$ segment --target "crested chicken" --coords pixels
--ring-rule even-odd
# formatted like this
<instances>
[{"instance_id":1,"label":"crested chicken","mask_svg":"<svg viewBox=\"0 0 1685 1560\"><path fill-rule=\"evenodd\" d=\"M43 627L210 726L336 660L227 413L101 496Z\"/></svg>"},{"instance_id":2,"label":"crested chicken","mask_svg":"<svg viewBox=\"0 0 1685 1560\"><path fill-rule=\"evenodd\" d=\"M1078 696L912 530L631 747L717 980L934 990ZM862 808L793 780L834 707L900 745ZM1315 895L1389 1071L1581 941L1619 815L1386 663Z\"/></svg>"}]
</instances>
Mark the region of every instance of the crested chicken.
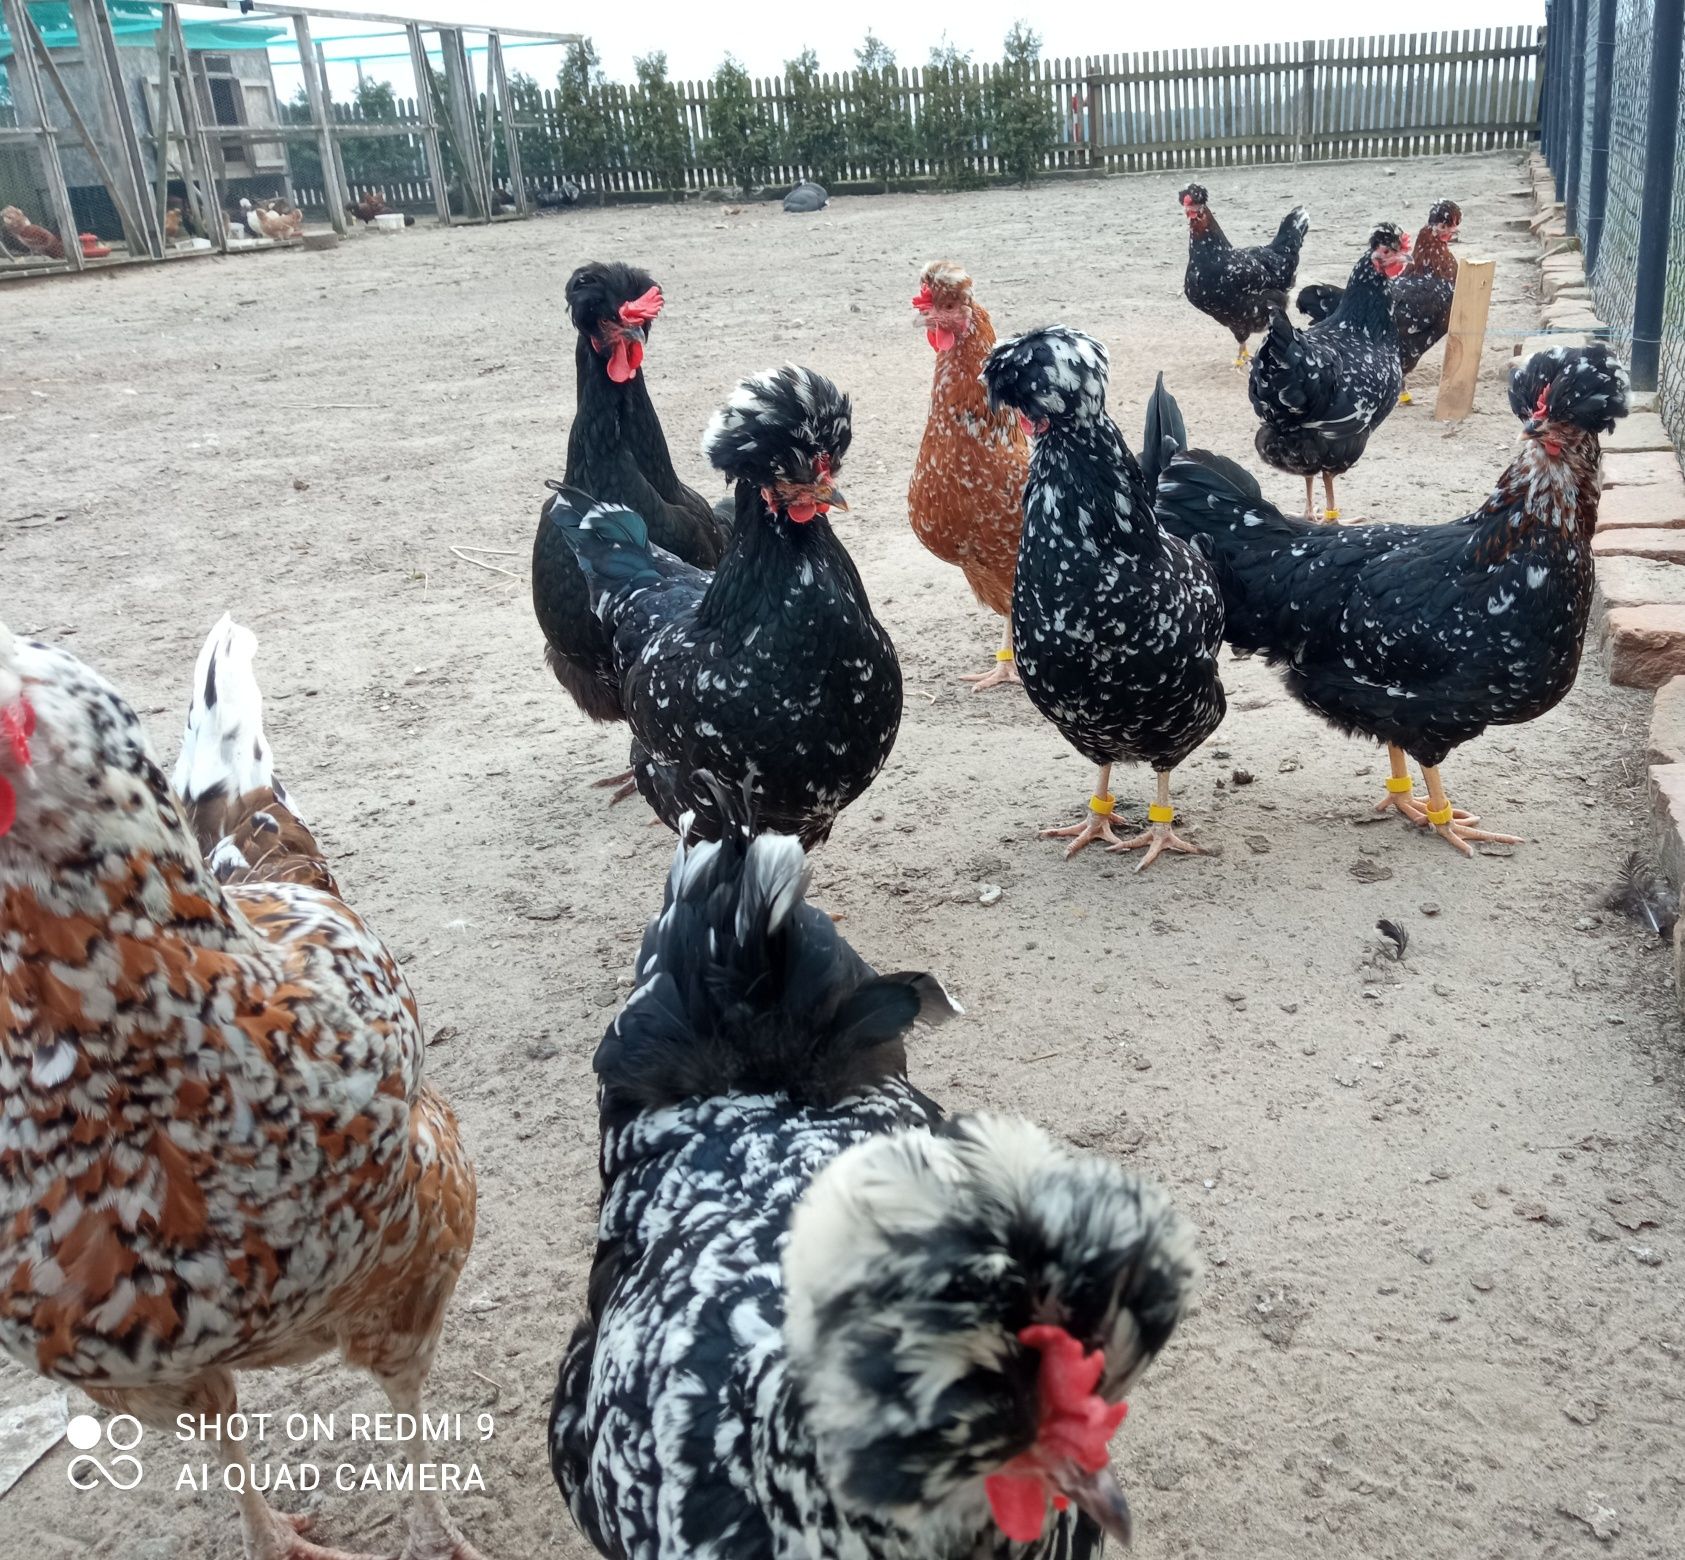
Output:
<instances>
[{"instance_id":1,"label":"crested chicken","mask_svg":"<svg viewBox=\"0 0 1685 1560\"><path fill-rule=\"evenodd\" d=\"M1551 710L1574 685L1594 588L1592 546L1599 498L1599 439L1627 409L1627 373L1604 345L1539 352L1513 373L1510 403L1523 424L1523 445L1484 504L1465 518L1434 526L1379 524L1330 529L1276 511L1239 467L1193 452L1172 458L1159 482L1158 507L1162 522L1212 556L1227 607L1227 638L1240 650L1261 651L1284 668L1289 692L1340 729L1387 745L1391 771L1379 810L1394 809L1414 825L1430 825L1467 857L1476 841L1519 843L1514 837L1477 830L1479 819L1448 801L1439 768L1450 751L1493 725L1527 722ZM1415 796L1406 756L1423 766L1427 798Z\"/></svg>"},{"instance_id":2,"label":"crested chicken","mask_svg":"<svg viewBox=\"0 0 1685 1560\"><path fill-rule=\"evenodd\" d=\"M338 1353L375 1376L397 1413L418 1416L444 1313L475 1233L475 1178L449 1106L422 1081L424 1038L411 991L391 954L344 903L320 849L275 775L252 664L255 640L224 617L203 646L173 786L155 761L135 710L68 651L0 633L0 1074L7 1078L0 1152L0 1348L29 1370L81 1389L111 1409L173 1431L179 1414L221 1426L237 1408L234 1373ZM275 1512L254 1485L243 1442L224 1437L217 1446L238 1504L247 1560L354 1560L304 1539L305 1520ZM404 1560L475 1560L437 1494L416 1480ZM402 1447L413 1469L425 1453L412 1421Z\"/></svg>"},{"instance_id":3,"label":"crested chicken","mask_svg":"<svg viewBox=\"0 0 1685 1560\"><path fill-rule=\"evenodd\" d=\"M1275 237L1266 245L1238 249L1230 243L1209 206L1207 190L1198 184L1190 184L1178 195L1188 222L1189 252L1183 291L1194 307L1230 329L1237 344L1236 368L1249 361L1248 338L1267 327L1272 307L1285 307L1288 291L1294 285L1303 241L1310 225L1308 210L1298 205L1282 219Z\"/></svg>"},{"instance_id":4,"label":"crested chicken","mask_svg":"<svg viewBox=\"0 0 1685 1560\"><path fill-rule=\"evenodd\" d=\"M1292 327L1283 307L1272 306L1268 333L1252 365L1248 394L1261 423L1254 438L1257 451L1270 466L1305 478L1305 518L1315 518L1313 479L1321 474L1325 493L1324 521L1339 520L1333 478L1351 469L1363 454L1370 436L1397 404L1403 385L1399 338L1387 283L1405 268L1410 240L1394 223L1375 227L1332 315L1302 330Z\"/></svg>"},{"instance_id":5,"label":"crested chicken","mask_svg":"<svg viewBox=\"0 0 1685 1560\"><path fill-rule=\"evenodd\" d=\"M637 788L670 829L691 813L703 838L716 838L721 825L712 782L751 789L757 816L768 830L798 835L805 849L826 840L839 813L868 787L890 755L902 715L902 678L893 645L873 614L860 576L826 515L847 506L835 482L852 437L850 401L827 378L793 365L743 381L710 423L702 445L712 464L735 484L735 518L730 544L711 575L651 544L650 528L640 511L559 488L542 523L541 549L565 546L577 556L589 597L587 613L606 630L612 653L613 692L632 729L631 774Z\"/></svg>"},{"instance_id":6,"label":"crested chicken","mask_svg":"<svg viewBox=\"0 0 1685 1560\"><path fill-rule=\"evenodd\" d=\"M650 332L665 303L661 289L645 270L616 262L595 262L577 268L567 283L565 297L576 332L576 413L569 435L563 485L598 502L630 508L640 517L654 546L699 569L713 569L730 539L730 519L679 479L649 393L643 365ZM546 642L546 663L583 713L594 721L624 720L620 675L606 629L596 616L585 580L563 528L550 524L554 495L542 505L531 561L534 611ZM616 788L615 801L633 793L630 772L597 783Z\"/></svg>"},{"instance_id":7,"label":"crested chicken","mask_svg":"<svg viewBox=\"0 0 1685 1560\"><path fill-rule=\"evenodd\" d=\"M9 236L27 252L44 258L65 259L63 243L57 234L32 222L21 209L15 206L7 206L0 210L0 224Z\"/></svg>"},{"instance_id":8,"label":"crested chicken","mask_svg":"<svg viewBox=\"0 0 1685 1560\"><path fill-rule=\"evenodd\" d=\"M1457 275L1457 262L1449 247L1456 241L1463 213L1455 202L1443 199L1431 206L1427 223L1421 228L1405 268L1387 284L1399 337L1402 371L1406 379L1427 352L1442 339L1448 331ZM1345 290L1328 284L1311 284L1300 291L1295 305L1312 323L1330 317L1338 307ZM1400 405L1413 403L1407 388L1400 394Z\"/></svg>"},{"instance_id":9,"label":"crested chicken","mask_svg":"<svg viewBox=\"0 0 1685 1560\"><path fill-rule=\"evenodd\" d=\"M1109 1535L1128 1543L1132 1515L1108 1453L1131 1387L1173 1334L1199 1276L1192 1231L1161 1190L1106 1158L1074 1151L1020 1118L982 1113L949 1119L906 1078L906 1031L958 1011L930 974L876 974L805 899L807 871L798 841L737 826L716 843L681 843L661 911L645 933L632 992L597 1048L603 1194L587 1310L562 1360L550 1421L551 1469L585 1540L611 1560L689 1560L689 1556L846 1556L853 1560L1094 1560Z\"/></svg>"},{"instance_id":10,"label":"crested chicken","mask_svg":"<svg viewBox=\"0 0 1685 1560\"><path fill-rule=\"evenodd\" d=\"M1078 825L1042 830L1043 837L1068 837L1067 859L1100 838L1111 852L1145 848L1140 871L1165 852L1204 853L1174 832L1169 776L1221 723L1226 704L1217 661L1223 630L1222 600L1206 557L1156 523L1152 491L1105 407L1109 362L1100 342L1056 325L1010 339L990 352L983 371L992 404L1017 411L1035 440L1023 500L1024 523L1013 596L1013 629L1020 674L1030 701L1099 772L1085 817ZM1112 767L1122 761L1146 762L1155 772L1157 790L1146 831L1126 840L1113 833Z\"/></svg>"},{"instance_id":11,"label":"crested chicken","mask_svg":"<svg viewBox=\"0 0 1685 1560\"><path fill-rule=\"evenodd\" d=\"M916 537L937 558L959 566L979 603L1003 618L1003 633L994 668L983 674L962 674L978 691L1019 680L1015 669L1011 622L1011 597L1022 523L1022 495L1030 447L1011 410L992 408L978 376L997 338L988 312L973 299L971 277L953 262L939 261L925 267L913 306L919 311L936 360L929 414L909 489L909 517Z\"/></svg>"}]
</instances>

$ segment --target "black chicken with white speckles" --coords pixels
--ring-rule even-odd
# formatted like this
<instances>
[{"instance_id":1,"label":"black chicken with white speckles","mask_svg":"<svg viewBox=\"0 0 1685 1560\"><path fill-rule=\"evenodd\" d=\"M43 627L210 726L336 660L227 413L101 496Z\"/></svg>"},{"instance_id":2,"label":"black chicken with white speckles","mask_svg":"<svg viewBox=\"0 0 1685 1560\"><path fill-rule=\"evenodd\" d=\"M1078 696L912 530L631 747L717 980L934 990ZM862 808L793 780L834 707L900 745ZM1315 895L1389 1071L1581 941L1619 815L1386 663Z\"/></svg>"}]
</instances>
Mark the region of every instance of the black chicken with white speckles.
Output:
<instances>
[{"instance_id":1,"label":"black chicken with white speckles","mask_svg":"<svg viewBox=\"0 0 1685 1560\"><path fill-rule=\"evenodd\" d=\"M1526 722L1552 709L1574 684L1595 581L1592 551L1599 492L1599 439L1627 409L1626 371L1604 346L1537 353L1511 377L1510 404L1523 423L1524 443L1482 508L1464 519L1429 527L1394 524L1329 528L1278 512L1238 468L1193 451L1174 457L1159 480L1157 505L1163 523L1211 552L1225 599L1229 641L1284 666L1289 692L1339 728L1387 743L1392 770L1380 809L1394 808L1415 825L1431 824L1467 856L1471 841L1520 842L1471 827L1480 820L1448 803L1437 768L1451 750L1493 725ZM1414 797L1405 755L1422 763L1429 796Z\"/></svg>"},{"instance_id":2,"label":"black chicken with white speckles","mask_svg":"<svg viewBox=\"0 0 1685 1560\"><path fill-rule=\"evenodd\" d=\"M1297 205L1284 217L1274 238L1266 245L1237 248L1228 239L1210 208L1206 188L1190 183L1178 196L1188 221L1189 255L1184 278L1184 293L1194 307L1229 328L1237 342L1236 369L1248 362L1247 340L1268 325L1271 307L1285 307L1287 292L1294 285L1303 242L1311 222L1306 208Z\"/></svg>"},{"instance_id":3,"label":"black chicken with white speckles","mask_svg":"<svg viewBox=\"0 0 1685 1560\"><path fill-rule=\"evenodd\" d=\"M1333 314L1301 331L1291 326L1283 309L1272 309L1268 333L1253 362L1249 383L1250 400L1261 422L1255 437L1257 452L1273 467L1305 478L1307 519L1314 517L1313 477L1323 476L1326 521L1339 519L1332 479L1352 468L1362 456L1370 435L1397 405L1403 386L1400 342L1386 281L1403 270L1410 247L1409 237L1393 223L1376 226Z\"/></svg>"},{"instance_id":4,"label":"black chicken with white speckles","mask_svg":"<svg viewBox=\"0 0 1685 1560\"><path fill-rule=\"evenodd\" d=\"M804 897L806 870L797 841L764 833L748 845L735 828L722 843L680 846L661 915L646 931L635 989L598 1048L603 1196L588 1308L562 1363L549 1427L552 1469L581 1533L602 1556L633 1560L1096 1560L1108 1533L1128 1542L1130 1510L1107 1462L1124 1395L1172 1334L1198 1276L1191 1229L1159 1190L1108 1160L1072 1151L1022 1119L977 1114L949 1120L906 1079L906 1036L914 1021L956 1011L931 975L874 973Z\"/></svg>"},{"instance_id":5,"label":"black chicken with white speckles","mask_svg":"<svg viewBox=\"0 0 1685 1560\"><path fill-rule=\"evenodd\" d=\"M716 838L720 827L713 790L699 770L736 789L750 782L760 826L799 837L806 849L826 840L839 812L865 790L888 759L902 715L902 680L893 645L872 613L860 576L825 515L847 507L834 481L852 437L850 401L827 378L790 365L744 381L710 423L702 445L712 463L736 483L732 542L712 575L649 545L646 525L635 512L560 490L546 515L580 559L595 611L609 632L623 705L632 731L632 772L638 789L669 828L693 812L699 837Z\"/></svg>"},{"instance_id":6,"label":"black chicken with white speckles","mask_svg":"<svg viewBox=\"0 0 1685 1560\"><path fill-rule=\"evenodd\" d=\"M1067 858L1099 838L1113 851L1146 847L1145 868L1165 850L1200 853L1173 832L1168 775L1218 727L1226 708L1217 659L1223 636L1222 602L1209 562L1197 550L1161 529L1140 467L1104 407L1109 363L1100 342L1063 326L1050 326L1004 342L991 352L982 371L993 403L1015 409L1035 439L1024 497L1024 522L1012 604L1012 624L1020 674L1030 699L1076 749L1100 768L1085 822L1043 834L1071 838ZM1149 809L1149 829L1122 841L1111 830L1110 770L1119 761L1148 762L1157 774L1157 799Z\"/></svg>"}]
</instances>

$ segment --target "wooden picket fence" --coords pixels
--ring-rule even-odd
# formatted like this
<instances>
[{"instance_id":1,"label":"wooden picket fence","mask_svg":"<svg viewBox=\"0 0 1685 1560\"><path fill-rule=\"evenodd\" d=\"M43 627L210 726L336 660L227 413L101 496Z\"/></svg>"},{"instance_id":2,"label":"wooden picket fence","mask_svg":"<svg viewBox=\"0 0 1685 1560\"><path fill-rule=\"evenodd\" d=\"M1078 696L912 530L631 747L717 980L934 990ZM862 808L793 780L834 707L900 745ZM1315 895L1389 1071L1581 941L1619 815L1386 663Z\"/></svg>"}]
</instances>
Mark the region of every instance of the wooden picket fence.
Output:
<instances>
[{"instance_id":1,"label":"wooden picket fence","mask_svg":"<svg viewBox=\"0 0 1685 1560\"><path fill-rule=\"evenodd\" d=\"M1537 136L1543 30L1510 28L1049 59L1036 66L1035 82L1049 102L1056 137L1043 158L1044 171L1123 172L1471 152L1520 147ZM927 72L913 66L893 72L894 95L912 150L885 168L864 161L850 122L858 90L855 72L824 73L818 88L843 126L849 151L839 169L844 181L928 180L937 170L920 143ZM577 181L616 195L658 191L657 175L633 160L634 124L644 105L640 88L610 84L599 104L610 125L610 165ZM515 116L524 172L534 189L552 188L567 163L557 93L547 89L524 94ZM711 82L674 83L690 148L684 183L690 192L732 185L728 172L709 162ZM776 148L786 148L792 97L783 78L753 79L753 95ZM372 182L352 178L359 189L380 188L393 203L424 203L432 198L418 139L413 141L413 175ZM985 128L966 161L985 179L1007 174ZM810 172L776 149L765 179L774 186L792 183ZM972 65L972 88L983 102L1000 64ZM418 119L415 102L399 100L395 134ZM478 105L482 127L496 117L483 97ZM336 104L336 118L358 119L357 111Z\"/></svg>"}]
</instances>

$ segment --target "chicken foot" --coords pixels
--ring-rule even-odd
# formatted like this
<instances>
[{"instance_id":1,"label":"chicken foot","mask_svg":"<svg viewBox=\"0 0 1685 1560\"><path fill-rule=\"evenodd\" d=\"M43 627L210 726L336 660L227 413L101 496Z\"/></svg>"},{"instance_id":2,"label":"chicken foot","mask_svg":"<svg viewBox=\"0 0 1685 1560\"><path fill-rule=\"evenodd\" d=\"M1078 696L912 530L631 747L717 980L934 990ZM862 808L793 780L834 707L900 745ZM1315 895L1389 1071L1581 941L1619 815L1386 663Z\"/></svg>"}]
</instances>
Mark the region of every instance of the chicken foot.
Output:
<instances>
[{"instance_id":1,"label":"chicken foot","mask_svg":"<svg viewBox=\"0 0 1685 1560\"><path fill-rule=\"evenodd\" d=\"M1173 831L1174 810L1170 802L1169 789L1170 772L1157 772L1157 800L1148 808L1149 827L1136 837L1107 846L1111 853L1145 847L1147 852L1136 868L1137 873L1145 870L1167 850L1175 853L1208 854L1205 848L1182 839Z\"/></svg>"},{"instance_id":2,"label":"chicken foot","mask_svg":"<svg viewBox=\"0 0 1685 1560\"><path fill-rule=\"evenodd\" d=\"M438 1492L415 1488L407 1514L409 1536L400 1560L483 1560L478 1551L467 1541L447 1510ZM400 1444L407 1465L412 1468L425 1461L426 1449L421 1433L423 1411L421 1389L426 1367L418 1363L398 1377L378 1376L379 1381L401 1424L407 1424L411 1432Z\"/></svg>"},{"instance_id":3,"label":"chicken foot","mask_svg":"<svg viewBox=\"0 0 1685 1560\"><path fill-rule=\"evenodd\" d=\"M622 772L591 782L593 789L614 789L614 795L610 798L609 805L614 806L634 794L637 790L633 769L628 768Z\"/></svg>"},{"instance_id":4,"label":"chicken foot","mask_svg":"<svg viewBox=\"0 0 1685 1560\"><path fill-rule=\"evenodd\" d=\"M1426 822L1451 843L1467 858L1474 854L1471 842L1484 842L1512 845L1524 843L1521 837L1475 829L1456 821L1456 811L1447 800L1438 766L1424 766L1423 771L1429 794L1425 814Z\"/></svg>"},{"instance_id":5,"label":"chicken foot","mask_svg":"<svg viewBox=\"0 0 1685 1560\"><path fill-rule=\"evenodd\" d=\"M1332 474L1325 471L1322 475L1325 497L1324 513L1322 517L1325 523L1333 524L1339 522L1340 514L1334 495L1334 480Z\"/></svg>"},{"instance_id":6,"label":"chicken foot","mask_svg":"<svg viewBox=\"0 0 1685 1560\"><path fill-rule=\"evenodd\" d=\"M1093 795L1088 804L1088 815L1082 823L1070 826L1044 828L1038 832L1038 838L1069 838L1072 842L1063 853L1068 861L1095 840L1103 840L1109 848L1124 848L1124 843L1112 830L1114 799L1108 790L1112 765L1099 766Z\"/></svg>"},{"instance_id":7,"label":"chicken foot","mask_svg":"<svg viewBox=\"0 0 1685 1560\"><path fill-rule=\"evenodd\" d=\"M1377 813L1395 809L1408 823L1424 828L1429 824L1423 807L1427 799L1414 794L1406 756L1396 744L1387 744L1391 772L1384 797L1374 806ZM1479 825L1480 817L1454 806L1452 822L1461 827Z\"/></svg>"},{"instance_id":8,"label":"chicken foot","mask_svg":"<svg viewBox=\"0 0 1685 1560\"><path fill-rule=\"evenodd\" d=\"M1252 356L1245 341L1238 341L1238 354L1232 366L1236 369L1241 369L1246 367L1251 363Z\"/></svg>"},{"instance_id":9,"label":"chicken foot","mask_svg":"<svg viewBox=\"0 0 1685 1560\"><path fill-rule=\"evenodd\" d=\"M1006 616L1001 645L996 654L996 667L987 673L971 673L961 674L961 680L973 684L972 692L977 692L1003 685L1020 683L1021 679L1015 667L1013 635L1010 616Z\"/></svg>"}]
</instances>

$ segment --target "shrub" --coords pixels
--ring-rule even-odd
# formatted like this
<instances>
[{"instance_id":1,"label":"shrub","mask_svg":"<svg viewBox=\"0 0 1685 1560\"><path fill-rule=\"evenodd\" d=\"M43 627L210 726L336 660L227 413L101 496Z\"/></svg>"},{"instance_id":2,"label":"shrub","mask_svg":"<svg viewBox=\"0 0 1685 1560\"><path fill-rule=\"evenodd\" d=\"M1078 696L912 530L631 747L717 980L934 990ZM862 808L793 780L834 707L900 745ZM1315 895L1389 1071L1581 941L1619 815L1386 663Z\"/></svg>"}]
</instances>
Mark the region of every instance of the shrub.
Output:
<instances>
[{"instance_id":1,"label":"shrub","mask_svg":"<svg viewBox=\"0 0 1685 1560\"><path fill-rule=\"evenodd\" d=\"M583 184L596 186L601 201L608 171L618 162L614 121L609 112L608 89L590 38L569 45L557 77L557 116L560 138L559 169Z\"/></svg>"},{"instance_id":2,"label":"shrub","mask_svg":"<svg viewBox=\"0 0 1685 1560\"><path fill-rule=\"evenodd\" d=\"M816 54L808 47L795 58L786 62L787 116L784 137L784 160L826 186L836 181L847 152L845 129L833 89L822 86Z\"/></svg>"},{"instance_id":3,"label":"shrub","mask_svg":"<svg viewBox=\"0 0 1685 1560\"><path fill-rule=\"evenodd\" d=\"M846 125L848 147L852 160L867 165L878 178L887 180L900 171L901 161L912 150L912 126L904 108L894 52L869 32L856 54L857 67Z\"/></svg>"},{"instance_id":4,"label":"shrub","mask_svg":"<svg viewBox=\"0 0 1685 1560\"><path fill-rule=\"evenodd\" d=\"M631 106L631 147L636 165L649 171L658 187L671 191L674 201L682 200L691 152L689 133L684 121L682 104L677 87L668 79L666 53L657 51L634 60L639 91Z\"/></svg>"},{"instance_id":5,"label":"shrub","mask_svg":"<svg viewBox=\"0 0 1685 1560\"><path fill-rule=\"evenodd\" d=\"M745 195L765 179L773 151L774 131L753 91L751 81L741 64L728 54L714 73L707 108L708 135L705 150L706 160L723 170Z\"/></svg>"},{"instance_id":6,"label":"shrub","mask_svg":"<svg viewBox=\"0 0 1685 1560\"><path fill-rule=\"evenodd\" d=\"M976 166L976 154L985 123L984 90L974 76L969 54L946 42L932 49L924 75L924 92L920 116L920 139L934 170L938 187L947 190L974 188L983 183Z\"/></svg>"},{"instance_id":7,"label":"shrub","mask_svg":"<svg viewBox=\"0 0 1685 1560\"><path fill-rule=\"evenodd\" d=\"M1022 186L1029 187L1057 137L1057 123L1052 98L1036 78L1042 39L1022 22L1016 22L1006 36L1004 57L1000 69L991 82L988 109L990 146Z\"/></svg>"}]
</instances>

